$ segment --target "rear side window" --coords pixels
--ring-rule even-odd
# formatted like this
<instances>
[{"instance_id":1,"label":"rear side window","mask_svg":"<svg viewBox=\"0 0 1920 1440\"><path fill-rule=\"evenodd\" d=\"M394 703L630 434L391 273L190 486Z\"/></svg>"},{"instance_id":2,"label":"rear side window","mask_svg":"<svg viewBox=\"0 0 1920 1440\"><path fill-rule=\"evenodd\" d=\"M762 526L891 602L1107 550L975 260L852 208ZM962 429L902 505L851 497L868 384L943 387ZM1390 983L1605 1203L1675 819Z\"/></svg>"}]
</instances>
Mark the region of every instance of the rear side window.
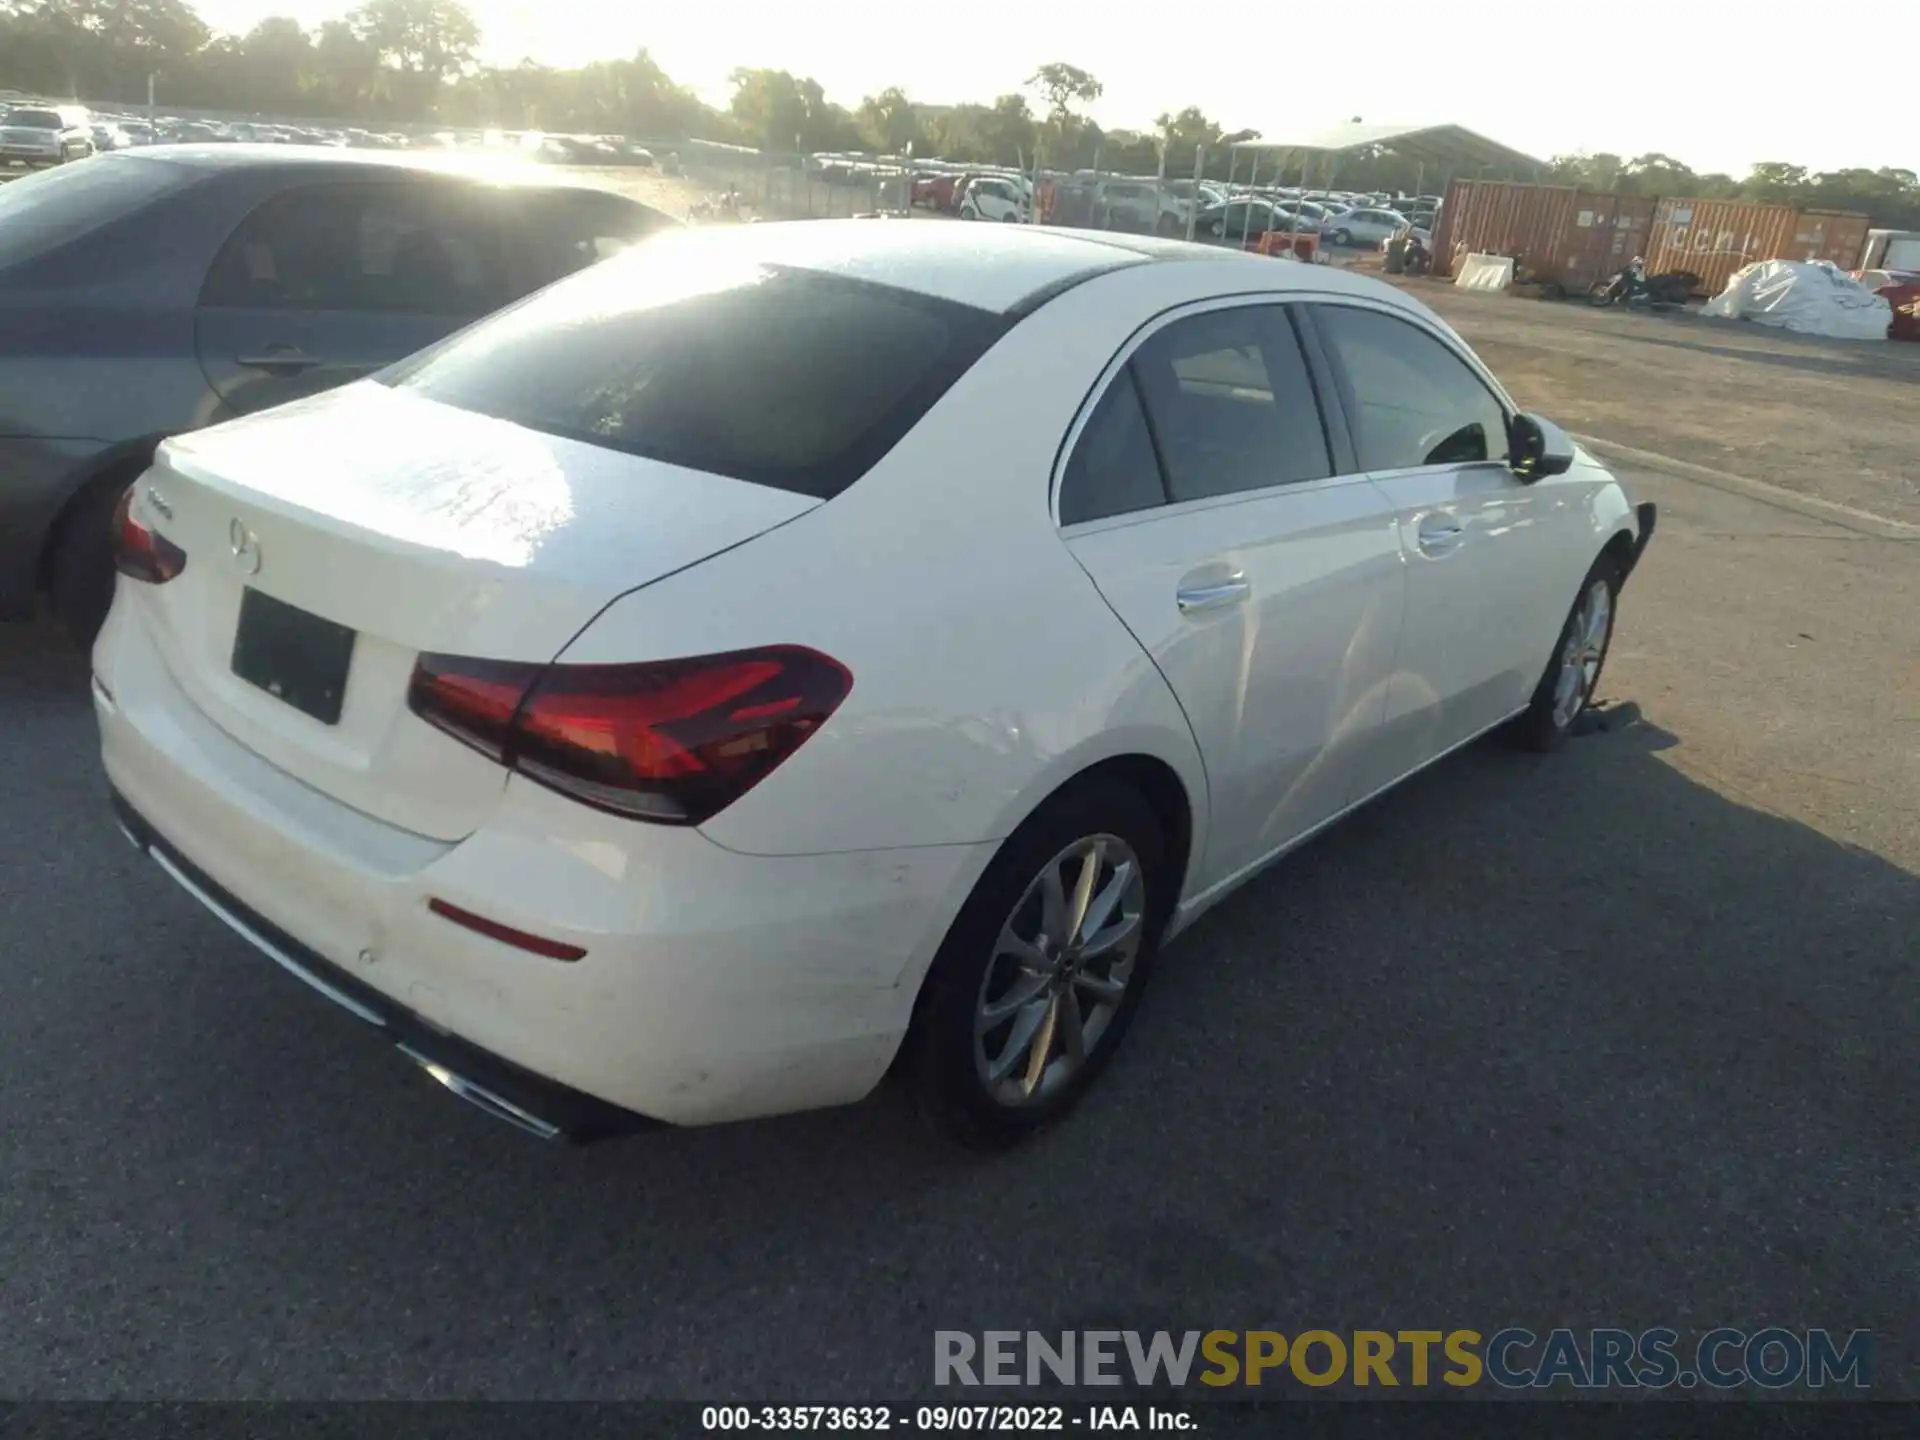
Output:
<instances>
[{"instance_id":1,"label":"rear side window","mask_svg":"<svg viewBox=\"0 0 1920 1440\"><path fill-rule=\"evenodd\" d=\"M286 190L256 208L228 240L210 270L200 301L203 306L248 309L426 314L462 317L482 315L515 298L506 267L506 235L498 204L473 187L431 180L306 185Z\"/></svg>"},{"instance_id":2,"label":"rear side window","mask_svg":"<svg viewBox=\"0 0 1920 1440\"><path fill-rule=\"evenodd\" d=\"M1132 362L1165 467L1170 498L1175 503L1324 478L1332 473L1330 453L1312 382L1289 317L1280 306L1264 305L1212 311L1175 321L1146 341Z\"/></svg>"},{"instance_id":3,"label":"rear side window","mask_svg":"<svg viewBox=\"0 0 1920 1440\"><path fill-rule=\"evenodd\" d=\"M513 198L509 205L529 264L527 290L539 288L623 251L649 234L676 227L677 222L664 213L608 193L583 189L533 192Z\"/></svg>"},{"instance_id":4,"label":"rear side window","mask_svg":"<svg viewBox=\"0 0 1920 1440\"><path fill-rule=\"evenodd\" d=\"M35 173L0 186L0 269L38 257L194 183L199 173L190 167L152 159L108 155Z\"/></svg>"},{"instance_id":5,"label":"rear side window","mask_svg":"<svg viewBox=\"0 0 1920 1440\"><path fill-rule=\"evenodd\" d=\"M446 404L570 439L826 499L842 491L881 458L998 337L1006 322L990 312L864 281L704 255L698 245L675 245L669 236L574 277L379 376L383 382Z\"/></svg>"}]
</instances>

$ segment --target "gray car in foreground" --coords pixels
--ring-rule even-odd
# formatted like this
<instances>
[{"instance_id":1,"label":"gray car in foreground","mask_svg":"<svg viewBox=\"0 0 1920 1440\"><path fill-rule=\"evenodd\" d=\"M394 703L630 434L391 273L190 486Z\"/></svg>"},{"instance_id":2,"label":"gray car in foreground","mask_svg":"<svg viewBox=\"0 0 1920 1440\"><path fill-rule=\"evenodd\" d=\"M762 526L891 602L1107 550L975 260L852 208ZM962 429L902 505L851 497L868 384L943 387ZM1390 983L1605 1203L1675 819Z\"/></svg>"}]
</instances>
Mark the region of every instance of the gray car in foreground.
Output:
<instances>
[{"instance_id":1,"label":"gray car in foreground","mask_svg":"<svg viewBox=\"0 0 1920 1440\"><path fill-rule=\"evenodd\" d=\"M160 439L359 379L675 220L614 193L568 185L546 172L497 174L429 157L297 147L220 145L106 154L0 186L0 619L26 616L42 591L77 638L90 639L112 598L109 522L121 493L146 468Z\"/></svg>"}]
</instances>

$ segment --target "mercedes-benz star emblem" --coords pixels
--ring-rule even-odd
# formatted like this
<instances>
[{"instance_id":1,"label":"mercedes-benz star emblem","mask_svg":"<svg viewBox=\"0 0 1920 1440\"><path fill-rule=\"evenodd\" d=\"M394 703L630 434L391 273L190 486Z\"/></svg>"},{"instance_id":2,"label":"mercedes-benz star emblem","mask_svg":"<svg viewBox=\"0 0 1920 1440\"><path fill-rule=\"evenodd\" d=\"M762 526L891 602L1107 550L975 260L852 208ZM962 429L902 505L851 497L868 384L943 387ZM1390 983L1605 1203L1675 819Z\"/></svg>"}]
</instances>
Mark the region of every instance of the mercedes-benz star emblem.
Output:
<instances>
[{"instance_id":1,"label":"mercedes-benz star emblem","mask_svg":"<svg viewBox=\"0 0 1920 1440\"><path fill-rule=\"evenodd\" d=\"M231 521L229 532L231 550L242 572L248 575L258 574L262 562L261 549L258 538L240 519L236 518Z\"/></svg>"}]
</instances>

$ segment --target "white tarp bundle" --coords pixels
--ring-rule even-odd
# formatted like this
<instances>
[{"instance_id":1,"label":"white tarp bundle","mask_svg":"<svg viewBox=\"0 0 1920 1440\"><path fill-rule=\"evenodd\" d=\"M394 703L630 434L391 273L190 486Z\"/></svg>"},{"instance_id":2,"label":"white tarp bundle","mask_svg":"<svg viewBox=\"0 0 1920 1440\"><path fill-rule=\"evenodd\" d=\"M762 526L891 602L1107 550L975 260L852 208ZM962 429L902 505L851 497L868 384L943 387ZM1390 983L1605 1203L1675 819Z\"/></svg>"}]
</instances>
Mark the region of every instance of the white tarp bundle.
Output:
<instances>
[{"instance_id":1,"label":"white tarp bundle","mask_svg":"<svg viewBox=\"0 0 1920 1440\"><path fill-rule=\"evenodd\" d=\"M1706 303L1701 313L1724 318L1745 319L1795 332L1844 339L1886 339L1893 314L1889 302L1829 262L1771 260L1745 266L1731 277L1722 293Z\"/></svg>"},{"instance_id":2,"label":"white tarp bundle","mask_svg":"<svg viewBox=\"0 0 1920 1440\"><path fill-rule=\"evenodd\" d=\"M1515 262L1511 257L1472 253L1463 257L1458 264L1454 284L1460 288L1483 291L1504 291L1512 285L1515 271Z\"/></svg>"}]
</instances>

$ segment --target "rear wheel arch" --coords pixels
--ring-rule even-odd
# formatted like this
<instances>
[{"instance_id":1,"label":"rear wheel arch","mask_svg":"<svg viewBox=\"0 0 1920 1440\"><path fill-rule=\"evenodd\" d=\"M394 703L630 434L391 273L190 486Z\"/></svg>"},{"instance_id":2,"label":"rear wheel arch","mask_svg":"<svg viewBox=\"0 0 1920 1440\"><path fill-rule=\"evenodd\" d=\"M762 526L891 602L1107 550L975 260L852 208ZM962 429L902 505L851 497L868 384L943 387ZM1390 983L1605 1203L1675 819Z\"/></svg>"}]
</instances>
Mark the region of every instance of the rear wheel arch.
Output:
<instances>
[{"instance_id":1,"label":"rear wheel arch","mask_svg":"<svg viewBox=\"0 0 1920 1440\"><path fill-rule=\"evenodd\" d=\"M104 488L117 490L133 483L152 463L155 451L166 436L151 436L121 444L93 458L82 471L42 539L36 570L36 588L46 590L53 583L56 560L72 527L92 511L97 496Z\"/></svg>"},{"instance_id":2,"label":"rear wheel arch","mask_svg":"<svg viewBox=\"0 0 1920 1440\"><path fill-rule=\"evenodd\" d=\"M1137 794L1154 814L1165 840L1168 883L1160 904L1164 912L1159 918L1162 924L1172 917L1184 893L1193 856L1195 813L1188 786L1174 766L1165 759L1144 751L1128 751L1091 761L1036 798L999 846L1003 850L1038 816L1060 804L1063 798L1077 791L1118 783Z\"/></svg>"},{"instance_id":3,"label":"rear wheel arch","mask_svg":"<svg viewBox=\"0 0 1920 1440\"><path fill-rule=\"evenodd\" d=\"M1184 891L1191 859L1194 821L1192 806L1185 784L1171 765L1156 756L1136 752L1110 758L1084 769L1054 792L1055 796L1076 785L1114 780L1138 792L1158 818L1167 847L1166 855L1170 880L1162 923L1173 914Z\"/></svg>"}]
</instances>

